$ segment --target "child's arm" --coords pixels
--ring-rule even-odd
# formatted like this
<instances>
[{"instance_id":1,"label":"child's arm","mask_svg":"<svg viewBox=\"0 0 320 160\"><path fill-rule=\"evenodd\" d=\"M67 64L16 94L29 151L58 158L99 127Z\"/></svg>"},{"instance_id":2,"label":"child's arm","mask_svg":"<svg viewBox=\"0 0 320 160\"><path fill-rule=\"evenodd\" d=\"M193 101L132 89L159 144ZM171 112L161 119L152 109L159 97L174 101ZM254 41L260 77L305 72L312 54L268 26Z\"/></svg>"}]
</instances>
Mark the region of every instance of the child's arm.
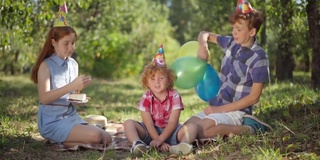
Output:
<instances>
[{"instance_id":1,"label":"child's arm","mask_svg":"<svg viewBox=\"0 0 320 160\"><path fill-rule=\"evenodd\" d=\"M171 136L175 129L178 123L179 123L180 109L174 109L176 110L172 110L170 116L168 124L160 135L156 138L151 138L154 139L150 142L150 146L158 148L158 147L162 147L159 149L166 151L164 150L168 150L169 145L165 143L165 140L169 137Z\"/></svg>"},{"instance_id":2,"label":"child's arm","mask_svg":"<svg viewBox=\"0 0 320 160\"><path fill-rule=\"evenodd\" d=\"M163 142L169 137L172 135L179 122L179 119L181 111L180 109L174 109L176 110L172 110L170 116L168 124L165 128L163 132L159 135L158 140L162 142Z\"/></svg>"},{"instance_id":3,"label":"child's arm","mask_svg":"<svg viewBox=\"0 0 320 160\"><path fill-rule=\"evenodd\" d=\"M148 133L152 139L157 139L159 135L158 134L154 126L154 124L151 116L149 112L147 112L141 111L142 121L145 125Z\"/></svg>"},{"instance_id":4,"label":"child's arm","mask_svg":"<svg viewBox=\"0 0 320 160\"><path fill-rule=\"evenodd\" d=\"M231 103L217 107L218 106L213 107L209 106L205 108L204 113L206 114L215 113L228 112L233 111L240 110L254 104L258 102L263 89L264 83L253 83L252 88L249 94L245 97L239 100L232 103Z\"/></svg>"},{"instance_id":5,"label":"child's arm","mask_svg":"<svg viewBox=\"0 0 320 160\"><path fill-rule=\"evenodd\" d=\"M217 38L219 35L217 34L204 31L201 31L198 36L198 41L199 47L197 55L197 57L206 61L208 60L209 54L208 44L207 42L217 43Z\"/></svg>"},{"instance_id":6,"label":"child's arm","mask_svg":"<svg viewBox=\"0 0 320 160\"><path fill-rule=\"evenodd\" d=\"M46 62L44 60L39 67L38 76L38 91L40 102L40 103L44 104L48 104L57 99L70 92L74 90L80 90L84 88L90 84L91 82L91 77L90 79L84 76L80 76L70 83L60 88L59 88L52 90L50 88L50 71Z\"/></svg>"}]
</instances>

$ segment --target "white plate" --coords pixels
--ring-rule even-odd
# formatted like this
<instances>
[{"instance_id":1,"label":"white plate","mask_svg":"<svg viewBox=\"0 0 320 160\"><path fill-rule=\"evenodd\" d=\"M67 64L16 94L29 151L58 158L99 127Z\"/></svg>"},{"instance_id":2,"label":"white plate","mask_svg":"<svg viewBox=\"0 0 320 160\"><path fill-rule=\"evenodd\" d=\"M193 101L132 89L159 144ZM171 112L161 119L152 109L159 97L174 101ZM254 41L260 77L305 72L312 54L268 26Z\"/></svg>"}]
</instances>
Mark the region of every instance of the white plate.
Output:
<instances>
[{"instance_id":1,"label":"white plate","mask_svg":"<svg viewBox=\"0 0 320 160\"><path fill-rule=\"evenodd\" d=\"M76 100L70 100L70 99L68 100L72 103L87 103L88 101L88 99L84 101Z\"/></svg>"}]
</instances>

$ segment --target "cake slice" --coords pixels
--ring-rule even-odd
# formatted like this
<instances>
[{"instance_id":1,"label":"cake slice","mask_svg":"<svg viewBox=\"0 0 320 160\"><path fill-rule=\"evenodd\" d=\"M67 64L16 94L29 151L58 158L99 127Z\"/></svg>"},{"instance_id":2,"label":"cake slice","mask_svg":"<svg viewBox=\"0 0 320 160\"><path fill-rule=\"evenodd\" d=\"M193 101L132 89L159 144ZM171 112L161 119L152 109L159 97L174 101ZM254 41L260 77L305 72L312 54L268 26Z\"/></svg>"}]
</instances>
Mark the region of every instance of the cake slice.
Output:
<instances>
[{"instance_id":1,"label":"cake slice","mask_svg":"<svg viewBox=\"0 0 320 160\"><path fill-rule=\"evenodd\" d=\"M69 100L86 101L87 99L86 94L69 94Z\"/></svg>"}]
</instances>

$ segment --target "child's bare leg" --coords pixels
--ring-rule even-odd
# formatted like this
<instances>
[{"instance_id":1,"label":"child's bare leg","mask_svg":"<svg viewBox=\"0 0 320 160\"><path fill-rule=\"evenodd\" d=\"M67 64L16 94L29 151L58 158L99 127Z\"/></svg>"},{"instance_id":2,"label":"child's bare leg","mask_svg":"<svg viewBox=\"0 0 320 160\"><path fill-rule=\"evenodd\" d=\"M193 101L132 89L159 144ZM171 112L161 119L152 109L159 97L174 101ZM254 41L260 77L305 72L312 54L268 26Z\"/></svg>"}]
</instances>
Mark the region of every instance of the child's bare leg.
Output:
<instances>
[{"instance_id":1,"label":"child's bare leg","mask_svg":"<svg viewBox=\"0 0 320 160\"><path fill-rule=\"evenodd\" d=\"M112 139L110 134L102 129L95 126L89 125L75 125L72 129L67 139L65 140L64 145L72 147L73 146L85 143L86 144L102 144L106 145L110 143L111 143Z\"/></svg>"},{"instance_id":2,"label":"child's bare leg","mask_svg":"<svg viewBox=\"0 0 320 160\"><path fill-rule=\"evenodd\" d=\"M227 136L235 135L239 135L243 134L248 133L250 132L250 128L248 126L240 125L235 125L219 124L220 125L213 126L208 129L204 134L204 138L211 138L216 136L220 136L222 137L226 135Z\"/></svg>"},{"instance_id":3,"label":"child's bare leg","mask_svg":"<svg viewBox=\"0 0 320 160\"><path fill-rule=\"evenodd\" d=\"M111 137L110 133L109 133L106 131L102 129L101 128L102 131L103 143L105 147L106 147L110 145L112 141L112 137Z\"/></svg>"},{"instance_id":4,"label":"child's bare leg","mask_svg":"<svg viewBox=\"0 0 320 160\"><path fill-rule=\"evenodd\" d=\"M178 135L177 137L180 142L184 142L190 144L196 139L198 131L198 128L196 124L192 123L188 123L188 124L183 125L180 130L179 129Z\"/></svg>"},{"instance_id":5,"label":"child's bare leg","mask_svg":"<svg viewBox=\"0 0 320 160\"><path fill-rule=\"evenodd\" d=\"M130 143L134 143L132 142L139 140L143 137L145 137L146 134L144 128L137 122L133 120L126 120L124 123L124 128L126 136L126 137Z\"/></svg>"},{"instance_id":6,"label":"child's bare leg","mask_svg":"<svg viewBox=\"0 0 320 160\"><path fill-rule=\"evenodd\" d=\"M196 122L196 124L198 127L198 134L197 138L199 139L200 138L209 138L213 137L217 135L217 132L207 131L211 128L216 126L215 121L214 121L210 119L203 119L201 120Z\"/></svg>"},{"instance_id":7,"label":"child's bare leg","mask_svg":"<svg viewBox=\"0 0 320 160\"><path fill-rule=\"evenodd\" d=\"M181 142L176 145L172 145L169 149L170 153L175 154L188 154L192 152L193 148L193 147L191 143L195 140L197 136L198 128L197 124L193 123L187 123L182 126L178 132L177 139Z\"/></svg>"},{"instance_id":8,"label":"child's bare leg","mask_svg":"<svg viewBox=\"0 0 320 160\"><path fill-rule=\"evenodd\" d=\"M192 117L183 124L185 124L194 123L198 125L198 134L197 138L210 138L214 137L218 135L222 136L225 135L234 134L238 135L240 134L249 133L250 129L246 126L242 125L242 126L231 125L227 125L223 124L215 125L215 123L213 120L209 119L201 119L197 117Z\"/></svg>"},{"instance_id":9,"label":"child's bare leg","mask_svg":"<svg viewBox=\"0 0 320 160\"><path fill-rule=\"evenodd\" d=\"M192 123L196 123L200 121L201 119L197 117L193 116L187 120L184 124L184 125L187 124Z\"/></svg>"}]
</instances>

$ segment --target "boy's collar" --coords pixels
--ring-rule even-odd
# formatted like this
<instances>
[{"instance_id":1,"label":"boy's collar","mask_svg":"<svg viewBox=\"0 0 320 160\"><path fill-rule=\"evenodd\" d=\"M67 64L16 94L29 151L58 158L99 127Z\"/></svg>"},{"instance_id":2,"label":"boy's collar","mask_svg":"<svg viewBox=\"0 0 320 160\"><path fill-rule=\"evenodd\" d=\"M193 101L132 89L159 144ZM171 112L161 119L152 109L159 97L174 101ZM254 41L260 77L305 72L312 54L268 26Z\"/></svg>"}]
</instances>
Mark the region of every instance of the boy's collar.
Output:
<instances>
[{"instance_id":1,"label":"boy's collar","mask_svg":"<svg viewBox=\"0 0 320 160\"><path fill-rule=\"evenodd\" d=\"M252 44L248 46L241 46L242 48L246 48L250 49L255 45L258 43L257 40L256 36L254 36L254 40Z\"/></svg>"},{"instance_id":2,"label":"boy's collar","mask_svg":"<svg viewBox=\"0 0 320 160\"><path fill-rule=\"evenodd\" d=\"M157 99L158 99L150 89L149 91L151 96ZM169 90L167 90L166 98L163 100L166 100L168 98L169 94ZM159 99L159 101L160 101L160 100Z\"/></svg>"}]
</instances>

